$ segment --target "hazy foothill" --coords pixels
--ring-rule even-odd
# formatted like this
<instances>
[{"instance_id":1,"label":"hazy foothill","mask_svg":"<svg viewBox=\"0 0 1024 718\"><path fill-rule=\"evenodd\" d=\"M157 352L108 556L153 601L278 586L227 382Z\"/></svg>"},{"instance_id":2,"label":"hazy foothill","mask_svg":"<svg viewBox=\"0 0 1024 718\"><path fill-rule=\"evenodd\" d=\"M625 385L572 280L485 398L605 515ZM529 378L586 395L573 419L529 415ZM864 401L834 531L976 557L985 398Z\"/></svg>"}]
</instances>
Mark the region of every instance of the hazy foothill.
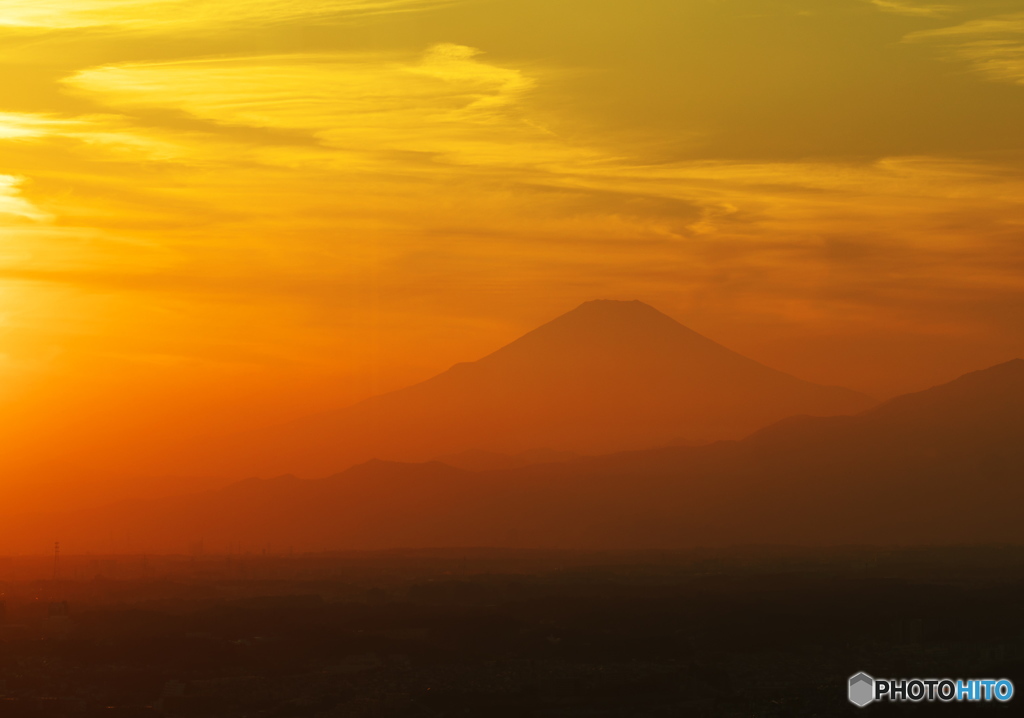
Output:
<instances>
[{"instance_id":1,"label":"hazy foothill","mask_svg":"<svg viewBox=\"0 0 1024 718\"><path fill-rule=\"evenodd\" d=\"M818 386L772 369L740 355L691 330L648 305L638 301L597 300L584 303L477 361L461 363L422 383L363 401L350 407L240 436L206 450L228 468L243 466L254 475L290 473L309 478L325 476L369 459L423 461L467 451L488 451L506 454L550 450L592 454L739 438L780 419L797 414L828 415L859 412L875 403L869 397L838 387Z\"/></svg>"},{"instance_id":2,"label":"hazy foothill","mask_svg":"<svg viewBox=\"0 0 1024 718\"><path fill-rule=\"evenodd\" d=\"M1016 509L1024 493L1018 478L1024 463L1024 361L1018 359L964 376L947 384L875 405L870 398L845 389L808 383L736 354L640 302L590 301L476 362L461 364L426 382L343 409L226 441L222 453L273 471L217 490L158 500L128 502L67 514L16 518L6 524L2 540L26 550L57 533L80 549L176 553L201 540L210 551L255 550L286 546L303 551L455 546L576 549L645 549L744 544L829 545L945 544L1020 541L1024 536Z\"/></svg>"}]
</instances>

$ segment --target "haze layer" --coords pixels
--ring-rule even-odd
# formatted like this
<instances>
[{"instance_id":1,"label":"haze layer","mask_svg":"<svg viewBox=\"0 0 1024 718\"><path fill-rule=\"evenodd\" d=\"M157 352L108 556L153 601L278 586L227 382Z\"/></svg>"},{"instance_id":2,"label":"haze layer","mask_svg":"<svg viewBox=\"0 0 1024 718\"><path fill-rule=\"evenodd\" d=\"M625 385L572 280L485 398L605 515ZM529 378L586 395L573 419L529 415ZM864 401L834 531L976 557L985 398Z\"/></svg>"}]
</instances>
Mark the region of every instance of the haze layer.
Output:
<instances>
[{"instance_id":1,"label":"haze layer","mask_svg":"<svg viewBox=\"0 0 1024 718\"><path fill-rule=\"evenodd\" d=\"M742 544L833 545L908 545L1018 543L1024 539L1018 508L1024 496L1024 360L1017 359L916 394L901 396L857 416L800 417L784 420L742 441L641 451L507 470L469 472L438 462L415 464L372 461L327 478L307 482L290 476L240 482L220 491L153 502L136 502L60 516L10 517L0 530L0 545L26 550L58 533L84 550L181 552L201 543L213 551L260 551L502 546L589 549L647 549Z\"/></svg>"},{"instance_id":2,"label":"haze layer","mask_svg":"<svg viewBox=\"0 0 1024 718\"><path fill-rule=\"evenodd\" d=\"M449 454L475 450L514 454L541 449L597 454L621 450L739 438L780 419L799 414L828 415L856 413L875 403L868 397L846 389L811 384L752 361L696 333L648 305L637 301L591 300L475 362L460 363L428 381L338 410L212 443L188 473L270 476L279 473L296 473L306 477L322 476L370 459L423 461Z\"/></svg>"}]
</instances>

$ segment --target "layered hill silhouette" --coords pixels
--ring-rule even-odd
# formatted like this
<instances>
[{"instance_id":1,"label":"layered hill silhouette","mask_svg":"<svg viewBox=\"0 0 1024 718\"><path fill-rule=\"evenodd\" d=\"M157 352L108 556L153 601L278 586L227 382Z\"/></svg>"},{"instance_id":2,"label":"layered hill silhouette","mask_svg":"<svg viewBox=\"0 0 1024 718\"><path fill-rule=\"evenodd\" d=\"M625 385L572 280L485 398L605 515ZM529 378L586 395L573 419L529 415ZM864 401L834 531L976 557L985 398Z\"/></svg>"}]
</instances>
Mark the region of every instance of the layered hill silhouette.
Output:
<instances>
[{"instance_id":1,"label":"layered hill silhouette","mask_svg":"<svg viewBox=\"0 0 1024 718\"><path fill-rule=\"evenodd\" d=\"M525 451L514 455L504 454L479 450L471 450L437 457L436 461L458 468L480 471L521 468L537 464L558 463L566 463L583 458L580 454L566 451L557 451L543 448Z\"/></svg>"},{"instance_id":2,"label":"layered hill silhouette","mask_svg":"<svg viewBox=\"0 0 1024 718\"><path fill-rule=\"evenodd\" d=\"M359 549L477 546L584 548L659 548L756 543L813 544L948 544L1024 541L1021 511L1024 484L1024 361L1017 359L919 393L902 396L856 416L789 418L739 441L629 452L504 470L470 471L435 462L417 464L371 461L325 479L303 480L291 476L242 482L219 491L154 502L137 502L62 517L23 518L0 529L0 542L49 541L59 534L64 545L96 550L85 542L108 536L130 541L136 551L178 551L201 539L210 550Z\"/></svg>"},{"instance_id":3,"label":"layered hill silhouette","mask_svg":"<svg viewBox=\"0 0 1024 718\"><path fill-rule=\"evenodd\" d=\"M308 477L321 476L370 459L421 461L470 451L514 455L539 450L593 454L679 443L700 443L741 437L782 418L798 414L831 415L855 413L875 404L869 397L849 390L806 382L742 356L689 329L650 306L638 301L591 300L478 361L458 364L427 381L341 409L239 437L233 446L217 447L209 453L223 458L220 469L263 475L293 473Z\"/></svg>"}]
</instances>

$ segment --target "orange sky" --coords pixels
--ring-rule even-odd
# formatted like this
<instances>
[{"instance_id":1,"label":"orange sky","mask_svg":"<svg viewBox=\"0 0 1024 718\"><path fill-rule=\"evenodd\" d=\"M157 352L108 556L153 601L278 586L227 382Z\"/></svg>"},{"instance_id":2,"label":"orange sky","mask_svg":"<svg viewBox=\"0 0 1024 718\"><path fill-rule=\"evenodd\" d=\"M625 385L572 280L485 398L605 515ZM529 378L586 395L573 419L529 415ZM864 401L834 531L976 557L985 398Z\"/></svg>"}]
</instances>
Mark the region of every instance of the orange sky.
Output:
<instances>
[{"instance_id":1,"label":"orange sky","mask_svg":"<svg viewBox=\"0 0 1024 718\"><path fill-rule=\"evenodd\" d=\"M902 0L656 0L642 3L551 0L0 0L0 422L9 493L28 496L36 482L127 471L164 439L259 425L337 405L428 377L458 361L474 360L589 298L641 299L737 351L811 381L843 385L882 397L922 388L1024 353L1024 1L1015 0L927 3Z\"/></svg>"}]
</instances>

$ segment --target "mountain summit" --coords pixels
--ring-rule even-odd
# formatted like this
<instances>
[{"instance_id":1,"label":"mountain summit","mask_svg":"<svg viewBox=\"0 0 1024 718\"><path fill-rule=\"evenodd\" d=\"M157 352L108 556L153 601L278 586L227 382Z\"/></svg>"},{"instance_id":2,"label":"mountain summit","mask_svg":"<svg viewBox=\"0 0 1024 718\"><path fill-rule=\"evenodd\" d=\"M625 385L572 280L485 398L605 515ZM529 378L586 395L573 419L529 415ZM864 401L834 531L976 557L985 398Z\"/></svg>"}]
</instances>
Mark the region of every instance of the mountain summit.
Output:
<instances>
[{"instance_id":1,"label":"mountain summit","mask_svg":"<svg viewBox=\"0 0 1024 718\"><path fill-rule=\"evenodd\" d=\"M470 449L515 454L539 448L593 454L680 442L703 442L744 436L779 419L796 414L831 415L857 412L872 406L872 400L851 390L808 383L742 356L693 331L650 306L638 301L593 300L543 325L478 361L459 364L420 384L363 401L348 408L308 418L246 437L242 465L248 471L263 474L297 472L310 476L323 475L371 458L417 462Z\"/></svg>"}]
</instances>

